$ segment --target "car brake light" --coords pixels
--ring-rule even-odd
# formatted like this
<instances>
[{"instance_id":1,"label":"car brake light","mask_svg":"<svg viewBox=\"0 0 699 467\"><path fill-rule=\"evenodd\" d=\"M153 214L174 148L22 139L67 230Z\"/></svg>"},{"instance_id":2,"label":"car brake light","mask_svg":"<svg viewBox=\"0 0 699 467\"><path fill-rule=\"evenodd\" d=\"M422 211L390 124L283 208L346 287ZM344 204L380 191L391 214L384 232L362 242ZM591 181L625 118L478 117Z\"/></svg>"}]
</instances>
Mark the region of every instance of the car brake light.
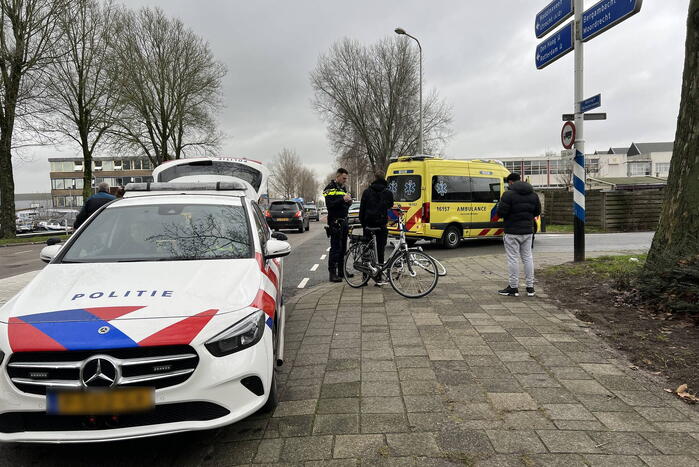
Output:
<instances>
[{"instance_id":1,"label":"car brake light","mask_svg":"<svg viewBox=\"0 0 699 467\"><path fill-rule=\"evenodd\" d=\"M430 221L430 204L430 202L423 203L422 214L422 222L425 223L429 223Z\"/></svg>"},{"instance_id":2,"label":"car brake light","mask_svg":"<svg viewBox=\"0 0 699 467\"><path fill-rule=\"evenodd\" d=\"M265 210L265 217L271 217L271 214L269 210Z\"/></svg>"},{"instance_id":3,"label":"car brake light","mask_svg":"<svg viewBox=\"0 0 699 467\"><path fill-rule=\"evenodd\" d=\"M298 211L294 213L294 217L299 218L297 217L301 217L301 211Z\"/></svg>"}]
</instances>

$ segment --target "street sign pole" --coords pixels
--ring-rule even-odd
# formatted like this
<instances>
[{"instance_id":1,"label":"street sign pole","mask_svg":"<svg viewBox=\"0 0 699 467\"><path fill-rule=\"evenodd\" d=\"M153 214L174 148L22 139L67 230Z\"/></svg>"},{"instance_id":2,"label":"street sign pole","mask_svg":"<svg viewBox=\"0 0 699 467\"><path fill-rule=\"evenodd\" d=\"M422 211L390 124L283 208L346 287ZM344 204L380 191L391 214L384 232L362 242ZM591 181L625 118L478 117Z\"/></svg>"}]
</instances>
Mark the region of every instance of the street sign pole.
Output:
<instances>
[{"instance_id":1,"label":"street sign pole","mask_svg":"<svg viewBox=\"0 0 699 467\"><path fill-rule=\"evenodd\" d=\"M574 211L574 262L580 262L585 260L585 191L586 181L584 151L584 116L580 104L583 99L583 75L584 67L582 34L583 0L574 0L574 89L574 101L576 134L575 139L575 154L573 167Z\"/></svg>"}]
</instances>

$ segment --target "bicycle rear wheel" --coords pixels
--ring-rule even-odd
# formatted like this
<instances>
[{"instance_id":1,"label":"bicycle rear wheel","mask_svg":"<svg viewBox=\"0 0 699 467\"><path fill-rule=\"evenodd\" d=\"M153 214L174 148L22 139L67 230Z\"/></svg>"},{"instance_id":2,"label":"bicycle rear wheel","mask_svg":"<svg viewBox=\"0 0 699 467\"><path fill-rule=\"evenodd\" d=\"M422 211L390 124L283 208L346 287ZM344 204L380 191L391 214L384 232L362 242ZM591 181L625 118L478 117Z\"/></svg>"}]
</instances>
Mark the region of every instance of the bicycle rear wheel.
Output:
<instances>
[{"instance_id":1,"label":"bicycle rear wheel","mask_svg":"<svg viewBox=\"0 0 699 467\"><path fill-rule=\"evenodd\" d=\"M358 288L364 286L369 281L370 277L367 264L362 256L370 252L365 253L366 245L359 243L355 243L350 246L345 256L343 267L344 272L343 276L348 285L354 288ZM348 277L348 275L353 275L353 277Z\"/></svg>"},{"instance_id":2,"label":"bicycle rear wheel","mask_svg":"<svg viewBox=\"0 0 699 467\"><path fill-rule=\"evenodd\" d=\"M388 271L389 281L396 292L407 298L420 298L430 293L436 287L439 277L437 265L431 256L419 251L404 251L403 253L395 257L389 266Z\"/></svg>"}]
</instances>

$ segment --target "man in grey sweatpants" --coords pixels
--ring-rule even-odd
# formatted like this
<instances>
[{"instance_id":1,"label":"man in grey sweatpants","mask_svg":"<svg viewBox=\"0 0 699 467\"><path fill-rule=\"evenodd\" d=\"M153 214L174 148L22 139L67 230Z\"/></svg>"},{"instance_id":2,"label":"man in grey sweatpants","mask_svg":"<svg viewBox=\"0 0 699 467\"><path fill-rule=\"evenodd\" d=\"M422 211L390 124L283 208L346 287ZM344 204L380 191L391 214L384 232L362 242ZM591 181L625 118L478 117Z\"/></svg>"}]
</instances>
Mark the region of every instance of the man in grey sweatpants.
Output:
<instances>
[{"instance_id":1,"label":"man in grey sweatpants","mask_svg":"<svg viewBox=\"0 0 699 467\"><path fill-rule=\"evenodd\" d=\"M520 174L512 173L505 179L508 184L508 189L501 198L497 208L497 213L499 217L504 219L504 243L508 265L509 284L506 288L497 292L501 295L510 296L519 296L519 261L521 258L525 271L527 296L535 296L534 283L534 265L532 251L532 244L535 225L535 218L541 214L541 206L539 198L529 183L520 180Z\"/></svg>"}]
</instances>

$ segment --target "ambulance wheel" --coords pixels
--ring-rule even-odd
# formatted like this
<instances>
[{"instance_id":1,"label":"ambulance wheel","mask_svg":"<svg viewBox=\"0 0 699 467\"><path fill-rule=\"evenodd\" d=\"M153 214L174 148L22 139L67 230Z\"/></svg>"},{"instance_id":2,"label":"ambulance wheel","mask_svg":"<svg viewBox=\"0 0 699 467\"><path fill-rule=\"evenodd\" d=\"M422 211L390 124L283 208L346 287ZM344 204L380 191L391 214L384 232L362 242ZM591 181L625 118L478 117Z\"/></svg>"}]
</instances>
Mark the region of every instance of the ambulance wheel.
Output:
<instances>
[{"instance_id":1,"label":"ambulance wheel","mask_svg":"<svg viewBox=\"0 0 699 467\"><path fill-rule=\"evenodd\" d=\"M453 249L458 247L461 241L461 234L459 230L456 226L452 225L446 228L443 234L441 242L443 247L447 249Z\"/></svg>"}]
</instances>

